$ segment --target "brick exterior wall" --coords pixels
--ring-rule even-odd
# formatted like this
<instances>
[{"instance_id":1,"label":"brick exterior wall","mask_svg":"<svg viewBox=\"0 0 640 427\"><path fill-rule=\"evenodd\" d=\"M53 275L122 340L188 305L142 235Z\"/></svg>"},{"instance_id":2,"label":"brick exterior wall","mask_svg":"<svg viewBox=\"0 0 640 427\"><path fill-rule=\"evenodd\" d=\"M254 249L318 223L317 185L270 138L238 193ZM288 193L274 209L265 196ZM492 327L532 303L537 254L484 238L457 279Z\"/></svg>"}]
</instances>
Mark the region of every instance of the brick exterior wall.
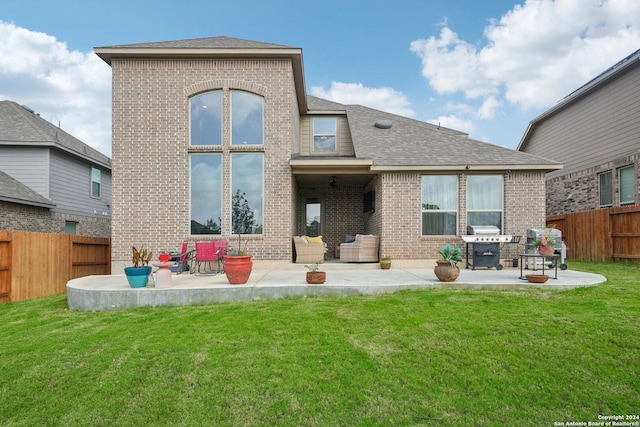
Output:
<instances>
[{"instance_id":1,"label":"brick exterior wall","mask_svg":"<svg viewBox=\"0 0 640 427\"><path fill-rule=\"evenodd\" d=\"M211 149L223 154L223 201L231 198L229 186L231 175L229 160L231 153L245 150L264 153L264 235L249 237L248 249L256 259L287 260L291 258L292 197L289 161L291 148L297 140L299 113L296 105L291 61L284 59L273 60L189 59L112 59L113 90L113 207L112 262L129 260L131 245L143 245L155 252L177 250L183 240L230 239L231 217L230 203L223 203L222 221L223 235L190 237L189 202L189 152L196 152L189 144L189 97L208 90L223 90L223 111L229 112L229 89L246 90L264 97L264 147L230 147L230 118L227 112L223 116L223 146Z\"/></svg>"},{"instance_id":2,"label":"brick exterior wall","mask_svg":"<svg viewBox=\"0 0 640 427\"><path fill-rule=\"evenodd\" d=\"M463 248L465 243L459 238L426 236L421 236L421 173L384 173L381 178L382 184L381 197L377 197L380 191L376 191L376 212L379 202L382 213L381 234L381 254L391 255L394 259L437 259L437 251L448 242ZM545 221L545 180L543 172L521 172L515 171L504 177L504 206L503 219L504 229L502 233L522 236L519 248L512 248L514 252L524 250L526 229L544 227ZM458 230L459 234L466 234L466 175L462 174L459 178L459 197Z\"/></svg>"},{"instance_id":3,"label":"brick exterior wall","mask_svg":"<svg viewBox=\"0 0 640 427\"><path fill-rule=\"evenodd\" d=\"M58 213L53 212L46 208L16 204L7 202L0 202L0 230L14 230L49 233L65 233L65 221L70 221L77 222L76 234L81 236L111 238L111 221L105 218L89 217Z\"/></svg>"},{"instance_id":4,"label":"brick exterior wall","mask_svg":"<svg viewBox=\"0 0 640 427\"><path fill-rule=\"evenodd\" d=\"M631 155L576 172L551 179L547 181L547 215L557 215L565 213L585 211L600 208L599 179L599 174L603 172L612 171L613 207L620 206L620 199L618 191L619 181L617 170L622 167L635 165L635 183L636 205L640 200L640 153Z\"/></svg>"}]
</instances>

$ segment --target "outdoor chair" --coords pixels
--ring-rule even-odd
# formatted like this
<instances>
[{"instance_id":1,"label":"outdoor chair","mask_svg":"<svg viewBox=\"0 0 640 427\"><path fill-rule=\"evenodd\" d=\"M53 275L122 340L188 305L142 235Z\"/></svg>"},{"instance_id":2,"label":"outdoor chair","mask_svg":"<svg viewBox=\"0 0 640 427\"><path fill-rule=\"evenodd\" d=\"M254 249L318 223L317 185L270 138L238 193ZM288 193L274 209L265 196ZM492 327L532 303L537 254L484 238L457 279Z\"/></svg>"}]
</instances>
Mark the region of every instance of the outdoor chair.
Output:
<instances>
[{"instance_id":1,"label":"outdoor chair","mask_svg":"<svg viewBox=\"0 0 640 427\"><path fill-rule=\"evenodd\" d=\"M176 261L176 266L171 270L179 274L190 269L190 265L194 258L195 254L195 250L188 250L188 242L184 241L182 244L181 250L179 255L176 254L178 259Z\"/></svg>"},{"instance_id":2,"label":"outdoor chair","mask_svg":"<svg viewBox=\"0 0 640 427\"><path fill-rule=\"evenodd\" d=\"M357 234L353 243L344 243L340 244L340 262L379 262L379 236L371 235L363 235Z\"/></svg>"},{"instance_id":3,"label":"outdoor chair","mask_svg":"<svg viewBox=\"0 0 640 427\"><path fill-rule=\"evenodd\" d=\"M320 238L320 242L309 242L307 236L295 236L293 237L295 252L296 254L295 263L310 263L323 262L327 248Z\"/></svg>"},{"instance_id":4,"label":"outdoor chair","mask_svg":"<svg viewBox=\"0 0 640 427\"><path fill-rule=\"evenodd\" d=\"M191 273L195 274L202 273L201 269L204 264L208 264L209 269L207 274L214 274L218 271L212 268L212 263L217 263L216 242L212 241L205 242L195 242L195 256Z\"/></svg>"}]
</instances>

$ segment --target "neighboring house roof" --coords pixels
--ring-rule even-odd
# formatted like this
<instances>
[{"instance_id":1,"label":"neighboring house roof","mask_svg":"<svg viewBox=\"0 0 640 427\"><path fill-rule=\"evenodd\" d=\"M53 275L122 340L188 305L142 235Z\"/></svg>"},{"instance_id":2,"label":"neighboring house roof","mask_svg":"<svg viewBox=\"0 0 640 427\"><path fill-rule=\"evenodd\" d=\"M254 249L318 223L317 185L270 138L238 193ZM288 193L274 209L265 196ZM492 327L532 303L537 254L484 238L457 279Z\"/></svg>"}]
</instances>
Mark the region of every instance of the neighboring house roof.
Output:
<instances>
[{"instance_id":1,"label":"neighboring house roof","mask_svg":"<svg viewBox=\"0 0 640 427\"><path fill-rule=\"evenodd\" d=\"M639 49L621 60L559 101L556 105L551 108L532 120L529 124L517 148L518 151L525 151L527 142L535 127L541 122L574 104L585 97L598 90L623 74L640 65L640 49Z\"/></svg>"},{"instance_id":2,"label":"neighboring house roof","mask_svg":"<svg viewBox=\"0 0 640 427\"><path fill-rule=\"evenodd\" d=\"M44 197L35 191L23 184L1 171L0 172L0 199L1 201L48 208L54 207L55 205L52 201Z\"/></svg>"},{"instance_id":3,"label":"neighboring house roof","mask_svg":"<svg viewBox=\"0 0 640 427\"><path fill-rule=\"evenodd\" d=\"M42 118L31 110L11 101L0 101L0 145L41 146L47 146L56 148L99 165L111 171L111 161L109 157L96 150Z\"/></svg>"},{"instance_id":4,"label":"neighboring house roof","mask_svg":"<svg viewBox=\"0 0 640 427\"><path fill-rule=\"evenodd\" d=\"M259 42L222 36L214 37L169 41L97 47L94 50L97 55L110 65L113 58L124 57L143 57L164 58L187 57L244 58L264 58L268 57L285 58L292 60L297 97L301 111L307 111L302 54L302 50L299 48L270 43Z\"/></svg>"},{"instance_id":5,"label":"neighboring house roof","mask_svg":"<svg viewBox=\"0 0 640 427\"><path fill-rule=\"evenodd\" d=\"M560 164L551 160L468 138L466 133L358 105L345 105L309 96L308 104L311 111L346 111L347 117L355 152L356 159L372 159L371 170L436 169L485 169L532 169L553 170L562 168ZM389 122L392 127L385 129L376 127L376 122ZM305 156L305 158L322 160L321 158Z\"/></svg>"}]
</instances>

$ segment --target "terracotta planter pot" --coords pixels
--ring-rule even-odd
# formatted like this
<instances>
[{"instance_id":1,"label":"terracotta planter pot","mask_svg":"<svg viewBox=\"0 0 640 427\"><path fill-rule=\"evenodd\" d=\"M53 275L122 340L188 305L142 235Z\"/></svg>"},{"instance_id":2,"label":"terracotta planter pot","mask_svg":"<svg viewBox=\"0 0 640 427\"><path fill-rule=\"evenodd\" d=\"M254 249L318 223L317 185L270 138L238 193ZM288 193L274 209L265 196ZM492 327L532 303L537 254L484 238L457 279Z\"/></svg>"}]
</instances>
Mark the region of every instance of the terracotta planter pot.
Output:
<instances>
[{"instance_id":1,"label":"terracotta planter pot","mask_svg":"<svg viewBox=\"0 0 640 427\"><path fill-rule=\"evenodd\" d=\"M452 282L456 280L460 274L460 270L457 265L453 268L450 263L446 261L436 261L437 265L434 269L434 273L439 280L443 282Z\"/></svg>"},{"instance_id":2,"label":"terracotta planter pot","mask_svg":"<svg viewBox=\"0 0 640 427\"><path fill-rule=\"evenodd\" d=\"M307 283L312 284L322 284L325 282L326 278L326 272L319 271L311 272L311 271L306 273L306 279Z\"/></svg>"},{"instance_id":3,"label":"terracotta planter pot","mask_svg":"<svg viewBox=\"0 0 640 427\"><path fill-rule=\"evenodd\" d=\"M224 255L224 272L230 284L246 284L250 276L252 269L251 255L243 256L234 256Z\"/></svg>"},{"instance_id":4,"label":"terracotta planter pot","mask_svg":"<svg viewBox=\"0 0 640 427\"><path fill-rule=\"evenodd\" d=\"M538 248L538 253L541 255L553 255L555 251L555 248L552 246L540 244Z\"/></svg>"},{"instance_id":5,"label":"terracotta planter pot","mask_svg":"<svg viewBox=\"0 0 640 427\"><path fill-rule=\"evenodd\" d=\"M380 265L381 269L390 269L391 265L391 262L380 262Z\"/></svg>"},{"instance_id":6,"label":"terracotta planter pot","mask_svg":"<svg viewBox=\"0 0 640 427\"><path fill-rule=\"evenodd\" d=\"M527 280L531 283L545 283L549 278L549 276L540 274L530 274L525 276Z\"/></svg>"}]
</instances>

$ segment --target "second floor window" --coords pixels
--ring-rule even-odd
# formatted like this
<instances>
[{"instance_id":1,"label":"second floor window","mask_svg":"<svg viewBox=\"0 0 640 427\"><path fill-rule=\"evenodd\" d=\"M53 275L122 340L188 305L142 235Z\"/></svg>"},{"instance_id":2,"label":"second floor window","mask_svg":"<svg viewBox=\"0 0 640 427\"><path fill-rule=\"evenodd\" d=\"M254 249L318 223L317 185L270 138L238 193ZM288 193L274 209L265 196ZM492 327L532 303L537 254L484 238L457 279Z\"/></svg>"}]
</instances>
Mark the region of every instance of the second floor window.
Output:
<instances>
[{"instance_id":1,"label":"second floor window","mask_svg":"<svg viewBox=\"0 0 640 427\"><path fill-rule=\"evenodd\" d=\"M222 143L222 91L213 91L198 95L190 99L190 144L202 146L220 146Z\"/></svg>"},{"instance_id":2,"label":"second floor window","mask_svg":"<svg viewBox=\"0 0 640 427\"><path fill-rule=\"evenodd\" d=\"M231 141L232 145L263 145L263 107L264 102L263 97L246 92L234 90L231 93L231 114L232 128Z\"/></svg>"},{"instance_id":3,"label":"second floor window","mask_svg":"<svg viewBox=\"0 0 640 427\"><path fill-rule=\"evenodd\" d=\"M313 118L313 152L336 152L336 118Z\"/></svg>"},{"instance_id":4,"label":"second floor window","mask_svg":"<svg viewBox=\"0 0 640 427\"><path fill-rule=\"evenodd\" d=\"M95 168L91 168L91 196L94 197L100 197L101 193L101 173L100 169Z\"/></svg>"}]
</instances>

